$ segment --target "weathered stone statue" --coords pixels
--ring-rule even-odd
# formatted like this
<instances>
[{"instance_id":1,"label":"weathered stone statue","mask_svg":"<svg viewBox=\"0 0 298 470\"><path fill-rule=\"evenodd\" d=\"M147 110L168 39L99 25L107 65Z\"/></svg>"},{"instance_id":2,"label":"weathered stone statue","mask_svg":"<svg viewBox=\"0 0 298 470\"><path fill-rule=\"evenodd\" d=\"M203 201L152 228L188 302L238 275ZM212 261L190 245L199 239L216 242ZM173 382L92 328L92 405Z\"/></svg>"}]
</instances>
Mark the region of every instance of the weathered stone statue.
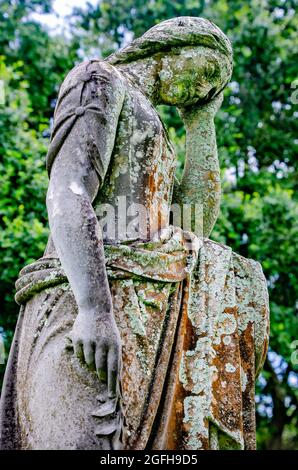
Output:
<instances>
[{"instance_id":1,"label":"weathered stone statue","mask_svg":"<svg viewBox=\"0 0 298 470\"><path fill-rule=\"evenodd\" d=\"M181 17L162 22L123 49L104 60L85 61L70 71L61 87L55 111L53 132L47 158L47 166L50 177L47 202L51 235L43 257L21 270L16 286L16 299L21 308L2 393L1 410L1 448L9 449L255 449L254 383L266 355L268 336L268 304L266 284L260 265L233 253L231 249L208 239L218 215L220 199L220 178L213 118L222 102L222 91L230 79L232 70L232 50L229 40L214 24L201 18ZM176 105L186 127L186 159L182 180L179 184L174 178L176 157L156 108L157 104ZM192 224L189 230L170 221L171 203L179 207L191 205L203 208L203 233Z\"/></svg>"}]
</instances>

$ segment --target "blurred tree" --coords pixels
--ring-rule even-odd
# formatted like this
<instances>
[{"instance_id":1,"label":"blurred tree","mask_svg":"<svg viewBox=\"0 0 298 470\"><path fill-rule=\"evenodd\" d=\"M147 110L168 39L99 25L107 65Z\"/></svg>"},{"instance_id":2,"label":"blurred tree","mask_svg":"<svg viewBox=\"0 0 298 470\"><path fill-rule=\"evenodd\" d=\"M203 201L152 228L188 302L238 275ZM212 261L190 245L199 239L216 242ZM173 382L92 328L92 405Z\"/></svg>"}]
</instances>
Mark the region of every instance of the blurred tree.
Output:
<instances>
[{"instance_id":1,"label":"blurred tree","mask_svg":"<svg viewBox=\"0 0 298 470\"><path fill-rule=\"evenodd\" d=\"M71 47L67 36L51 36L43 25L33 19L32 13L50 13L52 9L52 0L16 0L10 1L0 0L0 52L5 58L7 65L11 65L20 60L24 61L22 69L24 78L28 84L28 90L32 112L29 118L31 123L36 129L41 121L48 124L53 112L53 107L61 81L77 58L77 46L74 40Z\"/></svg>"},{"instance_id":2,"label":"blurred tree","mask_svg":"<svg viewBox=\"0 0 298 470\"><path fill-rule=\"evenodd\" d=\"M9 67L5 64L3 56L0 56L0 79L5 85L5 106L0 106L0 186L1 190L0 205L0 235L1 257L0 284L0 297L2 301L1 318L0 324L4 332L6 352L11 341L16 319L18 308L14 301L14 283L17 277L20 266L26 264L42 254L46 242L47 228L45 200L47 181L45 170L45 143L41 135L45 125L40 123L38 131L29 127L28 121L30 117L31 107L28 91L28 84L24 79L22 62L17 62Z\"/></svg>"},{"instance_id":3,"label":"blurred tree","mask_svg":"<svg viewBox=\"0 0 298 470\"><path fill-rule=\"evenodd\" d=\"M297 0L254 0L247 2L240 0L147 0L100 0L96 6L88 4L85 9L75 8L69 20L69 34L67 38L57 34L53 37L38 23L30 18L30 11L51 11L51 1L0 1L0 49L5 58L0 70L8 89L6 108L0 108L1 190L4 202L0 205L3 233L1 241L3 249L2 260L1 295L5 296L4 313L1 322L7 337L11 336L17 310L12 298L13 284L19 268L40 255L44 245L46 233L46 218L44 200L46 181L42 160L45 150L42 134L52 113L52 104L63 76L78 58L104 57L160 21L171 17L184 15L203 16L215 22L232 39L235 56L235 67L232 82L226 91L224 105L217 118L218 142L223 181L222 212L211 237L229 245L242 255L256 259L262 263L269 285L271 305L271 350L259 382L257 399L258 441L259 448L298 448L297 411L298 390L296 340L298 336L297 304L298 290L296 255L298 247L297 159L298 73ZM162 107L160 111L166 121L179 157L178 175L183 167L184 131L176 110Z\"/></svg>"}]
</instances>

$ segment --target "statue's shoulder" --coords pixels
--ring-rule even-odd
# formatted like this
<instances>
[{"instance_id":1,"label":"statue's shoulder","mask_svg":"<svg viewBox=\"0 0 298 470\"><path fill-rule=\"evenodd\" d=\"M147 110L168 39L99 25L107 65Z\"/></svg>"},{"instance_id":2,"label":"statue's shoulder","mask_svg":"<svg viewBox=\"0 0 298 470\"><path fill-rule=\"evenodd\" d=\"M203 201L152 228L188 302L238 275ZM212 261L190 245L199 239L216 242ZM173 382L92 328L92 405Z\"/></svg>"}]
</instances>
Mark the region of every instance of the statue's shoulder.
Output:
<instances>
[{"instance_id":1,"label":"statue's shoulder","mask_svg":"<svg viewBox=\"0 0 298 470\"><path fill-rule=\"evenodd\" d=\"M93 59L84 61L76 65L74 68L69 71L62 84L59 92L60 98L64 95L68 93L71 89L79 87L86 82L96 81L97 85L101 87L110 89L110 91L117 91L123 93L125 88L125 80L123 76L116 67L101 59Z\"/></svg>"}]
</instances>

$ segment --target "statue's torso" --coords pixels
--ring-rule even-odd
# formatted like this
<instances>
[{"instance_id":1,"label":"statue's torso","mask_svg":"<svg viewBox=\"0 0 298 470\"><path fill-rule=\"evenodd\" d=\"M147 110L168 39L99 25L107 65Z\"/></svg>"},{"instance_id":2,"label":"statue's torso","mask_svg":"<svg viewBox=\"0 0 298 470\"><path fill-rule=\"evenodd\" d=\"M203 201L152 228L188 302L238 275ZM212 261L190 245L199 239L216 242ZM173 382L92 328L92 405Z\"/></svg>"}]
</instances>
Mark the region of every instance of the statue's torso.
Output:
<instances>
[{"instance_id":1,"label":"statue's torso","mask_svg":"<svg viewBox=\"0 0 298 470\"><path fill-rule=\"evenodd\" d=\"M94 204L95 210L100 221L105 213L103 213L104 204L109 204L110 217L115 213L116 228L115 235L106 233L104 228L104 238L112 240L115 236L117 240L126 239L149 239L160 229L168 225L176 161L175 154L157 112L144 94L126 79L126 94L119 120L114 149L108 171ZM127 234L125 234L125 212L128 226ZM137 226L132 225L134 219ZM142 225L141 231L138 224Z\"/></svg>"}]
</instances>

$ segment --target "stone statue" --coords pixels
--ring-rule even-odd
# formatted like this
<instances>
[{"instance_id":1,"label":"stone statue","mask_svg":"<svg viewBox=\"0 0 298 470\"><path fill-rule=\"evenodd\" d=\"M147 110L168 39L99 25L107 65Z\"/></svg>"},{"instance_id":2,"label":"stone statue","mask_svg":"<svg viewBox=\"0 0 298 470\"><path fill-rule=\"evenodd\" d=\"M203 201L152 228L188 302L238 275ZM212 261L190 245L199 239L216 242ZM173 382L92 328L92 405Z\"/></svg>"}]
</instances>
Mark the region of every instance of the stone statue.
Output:
<instances>
[{"instance_id":1,"label":"stone statue","mask_svg":"<svg viewBox=\"0 0 298 470\"><path fill-rule=\"evenodd\" d=\"M266 283L260 265L233 253L231 249L208 239L218 215L220 200L220 177L216 146L214 117L222 102L222 93L232 74L232 51L229 39L211 22L197 17L179 17L162 22L105 60L88 60L76 66L67 76L61 87L55 111L53 131L47 157L47 166L50 178L47 199L51 235L43 257L22 269L16 284L16 300L21 307L2 392L0 429L2 449L255 449L254 383L266 355L268 339L268 303ZM178 107L186 129L186 160L181 183L174 178L176 157L156 107L159 103ZM189 230L170 221L171 203L181 206L194 205L202 208L202 234L194 225L194 216ZM122 223L125 210L130 224Z\"/></svg>"}]
</instances>

